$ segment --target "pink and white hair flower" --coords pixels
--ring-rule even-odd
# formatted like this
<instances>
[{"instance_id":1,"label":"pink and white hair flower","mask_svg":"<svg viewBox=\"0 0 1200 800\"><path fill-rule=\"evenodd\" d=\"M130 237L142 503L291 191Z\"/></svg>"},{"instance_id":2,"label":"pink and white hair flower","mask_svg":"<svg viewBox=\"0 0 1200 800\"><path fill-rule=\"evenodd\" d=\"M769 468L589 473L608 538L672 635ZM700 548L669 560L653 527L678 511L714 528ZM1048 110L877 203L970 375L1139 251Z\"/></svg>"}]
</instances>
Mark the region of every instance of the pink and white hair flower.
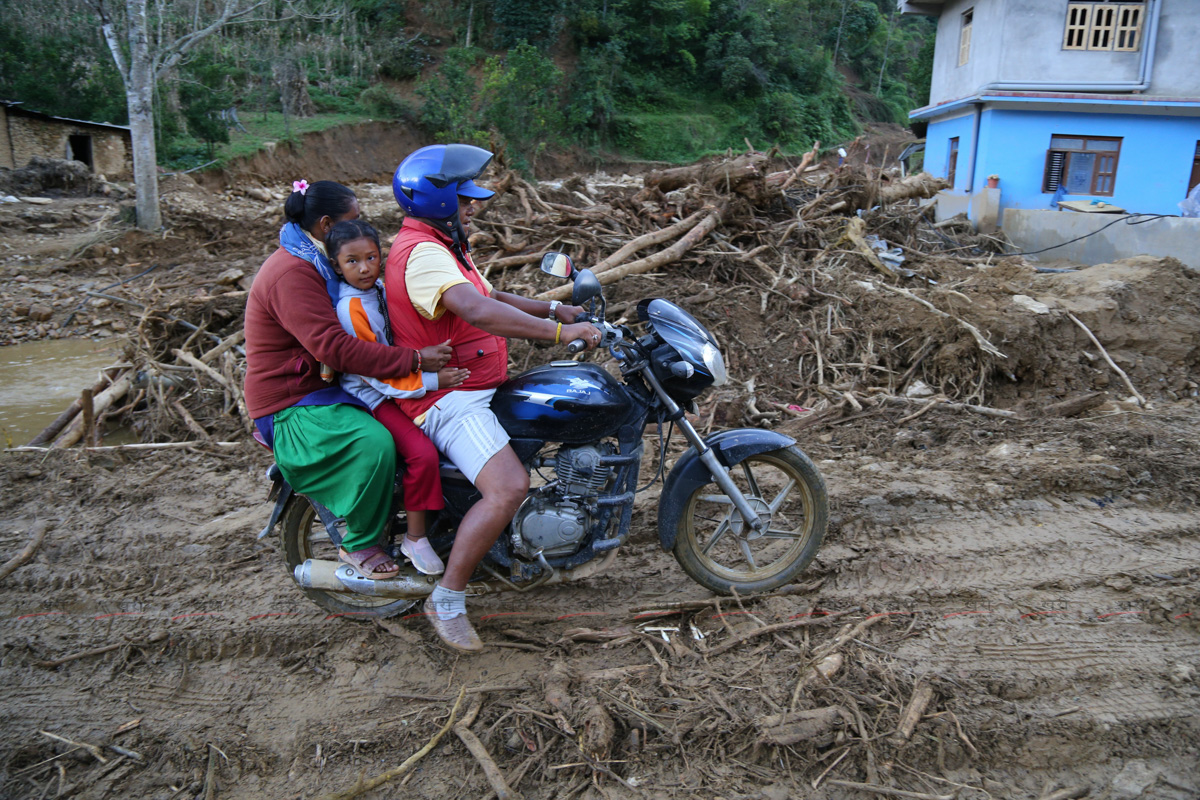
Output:
<instances>
[{"instance_id":1,"label":"pink and white hair flower","mask_svg":"<svg viewBox=\"0 0 1200 800\"><path fill-rule=\"evenodd\" d=\"M303 180L298 180L293 182L293 190L300 193L301 195L305 195L308 187L307 181Z\"/></svg>"}]
</instances>

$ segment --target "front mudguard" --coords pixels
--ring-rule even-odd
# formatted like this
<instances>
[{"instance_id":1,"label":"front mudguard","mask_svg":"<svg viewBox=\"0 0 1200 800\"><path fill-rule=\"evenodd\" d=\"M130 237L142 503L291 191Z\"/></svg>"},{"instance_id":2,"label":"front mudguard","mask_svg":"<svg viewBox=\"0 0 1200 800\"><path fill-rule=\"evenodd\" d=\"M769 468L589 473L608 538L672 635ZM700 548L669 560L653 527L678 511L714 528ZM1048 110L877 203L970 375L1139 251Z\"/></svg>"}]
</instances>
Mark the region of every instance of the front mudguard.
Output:
<instances>
[{"instance_id":1,"label":"front mudguard","mask_svg":"<svg viewBox=\"0 0 1200 800\"><path fill-rule=\"evenodd\" d=\"M696 489L714 481L707 466L701 460L695 447L686 451L677 462L664 482L658 509L658 527L661 547L665 551L673 551L678 526L688 499ZM705 440L706 445L714 451L719 461L726 467L731 467L751 456L795 445L795 439L770 431L759 429L737 429L718 433Z\"/></svg>"}]
</instances>

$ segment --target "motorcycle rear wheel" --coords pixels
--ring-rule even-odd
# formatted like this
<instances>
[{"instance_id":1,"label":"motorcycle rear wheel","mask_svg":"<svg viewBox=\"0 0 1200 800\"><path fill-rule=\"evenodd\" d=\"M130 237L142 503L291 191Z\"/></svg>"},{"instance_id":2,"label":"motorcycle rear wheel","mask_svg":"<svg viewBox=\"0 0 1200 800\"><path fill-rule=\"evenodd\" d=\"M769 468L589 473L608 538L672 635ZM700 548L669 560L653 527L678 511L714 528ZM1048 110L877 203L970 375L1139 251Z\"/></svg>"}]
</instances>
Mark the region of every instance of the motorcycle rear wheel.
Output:
<instances>
[{"instance_id":1,"label":"motorcycle rear wheel","mask_svg":"<svg viewBox=\"0 0 1200 800\"><path fill-rule=\"evenodd\" d=\"M769 524L761 535L750 529L729 498L713 482L698 488L688 498L676 532L675 557L686 573L700 584L719 594L768 592L792 582L811 563L824 537L828 514L828 499L824 480L810 458L794 446L750 456L731 468L730 474L755 511Z\"/></svg>"},{"instance_id":2,"label":"motorcycle rear wheel","mask_svg":"<svg viewBox=\"0 0 1200 800\"><path fill-rule=\"evenodd\" d=\"M331 541L313 506L306 497L296 494L289 500L281 518L281 542L289 575L294 575L295 567L310 558L337 561L338 549ZM418 601L304 588L297 586L306 596L320 607L333 614L357 617L387 618L401 614L414 606Z\"/></svg>"}]
</instances>

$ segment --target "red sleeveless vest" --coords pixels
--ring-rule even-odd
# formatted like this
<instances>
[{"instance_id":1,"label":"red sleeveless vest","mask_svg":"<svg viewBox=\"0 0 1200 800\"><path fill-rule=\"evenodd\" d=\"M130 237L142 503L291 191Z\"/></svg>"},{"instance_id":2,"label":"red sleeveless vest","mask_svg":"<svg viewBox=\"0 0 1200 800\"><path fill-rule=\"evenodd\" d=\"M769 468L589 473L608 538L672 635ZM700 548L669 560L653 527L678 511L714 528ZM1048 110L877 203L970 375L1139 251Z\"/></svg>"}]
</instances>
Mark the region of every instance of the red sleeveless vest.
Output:
<instances>
[{"instance_id":1,"label":"red sleeveless vest","mask_svg":"<svg viewBox=\"0 0 1200 800\"><path fill-rule=\"evenodd\" d=\"M492 389L507 379L508 355L506 339L470 325L447 309L438 320L426 320L413 306L407 290L406 271L410 255L419 243L430 242L445 248L463 276L482 294L487 294L482 278L475 269L467 270L450 251L451 240L432 226L411 218L406 218L390 249L385 270L385 283L389 319L396 343L417 349L440 344L449 340L454 351L448 366L469 369L471 373L467 381L451 390L440 389L418 398L397 400L403 410L411 419L420 416L450 391Z\"/></svg>"}]
</instances>

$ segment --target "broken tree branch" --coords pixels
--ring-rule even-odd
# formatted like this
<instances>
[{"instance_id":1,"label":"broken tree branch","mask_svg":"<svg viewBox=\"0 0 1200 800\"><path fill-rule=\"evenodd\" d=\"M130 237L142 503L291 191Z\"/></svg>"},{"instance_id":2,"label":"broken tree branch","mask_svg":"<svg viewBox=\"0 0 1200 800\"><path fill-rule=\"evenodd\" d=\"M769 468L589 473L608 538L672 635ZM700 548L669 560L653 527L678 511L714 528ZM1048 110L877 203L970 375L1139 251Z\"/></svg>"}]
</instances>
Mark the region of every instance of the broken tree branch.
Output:
<instances>
[{"instance_id":1,"label":"broken tree branch","mask_svg":"<svg viewBox=\"0 0 1200 800\"><path fill-rule=\"evenodd\" d=\"M48 522L40 521L35 521L31 533L30 541L26 545L19 553L0 566L0 580L4 579L30 560L36 552L44 538L49 528Z\"/></svg>"},{"instance_id":2,"label":"broken tree branch","mask_svg":"<svg viewBox=\"0 0 1200 800\"><path fill-rule=\"evenodd\" d=\"M918 680L909 703L903 712L894 737L897 741L906 741L910 739L925 710L933 698L934 692L933 687L923 680Z\"/></svg>"},{"instance_id":3,"label":"broken tree branch","mask_svg":"<svg viewBox=\"0 0 1200 800\"><path fill-rule=\"evenodd\" d=\"M607 285L629 275L643 273L676 261L721 223L725 208L708 206L707 215L672 245L648 257L611 268L597 276L601 285ZM543 292L535 297L539 300L565 300L571 296L571 283Z\"/></svg>"},{"instance_id":4,"label":"broken tree branch","mask_svg":"<svg viewBox=\"0 0 1200 800\"><path fill-rule=\"evenodd\" d=\"M850 612L845 611L841 612L835 612L819 617L807 617L766 626L743 632L733 637L710 650L708 654L714 656L725 652L750 639L791 629L821 624L832 620Z\"/></svg>"},{"instance_id":5,"label":"broken tree branch","mask_svg":"<svg viewBox=\"0 0 1200 800\"><path fill-rule=\"evenodd\" d=\"M454 725L453 729L455 734L463 743L482 769L489 784L499 800L512 800L519 797L508 785L500 769L481 740L470 731L469 727L477 715L482 705L483 695L479 694L474 697L473 702L461 721Z\"/></svg>"},{"instance_id":6,"label":"broken tree branch","mask_svg":"<svg viewBox=\"0 0 1200 800\"><path fill-rule=\"evenodd\" d=\"M368 781L359 780L354 786L344 791L320 796L317 800L350 800L409 772L416 763L433 750L441 739L455 724L459 708L466 693L465 685L456 699L445 724L424 746L400 765Z\"/></svg>"},{"instance_id":7,"label":"broken tree branch","mask_svg":"<svg viewBox=\"0 0 1200 800\"><path fill-rule=\"evenodd\" d=\"M1070 312L1066 315L1079 327L1081 328L1091 341L1099 350L1101 354L1110 367L1115 371L1135 398L1140 406L1144 407L1148 404L1145 399L1134 387L1128 376L1113 360L1107 351L1088 327Z\"/></svg>"}]
</instances>

